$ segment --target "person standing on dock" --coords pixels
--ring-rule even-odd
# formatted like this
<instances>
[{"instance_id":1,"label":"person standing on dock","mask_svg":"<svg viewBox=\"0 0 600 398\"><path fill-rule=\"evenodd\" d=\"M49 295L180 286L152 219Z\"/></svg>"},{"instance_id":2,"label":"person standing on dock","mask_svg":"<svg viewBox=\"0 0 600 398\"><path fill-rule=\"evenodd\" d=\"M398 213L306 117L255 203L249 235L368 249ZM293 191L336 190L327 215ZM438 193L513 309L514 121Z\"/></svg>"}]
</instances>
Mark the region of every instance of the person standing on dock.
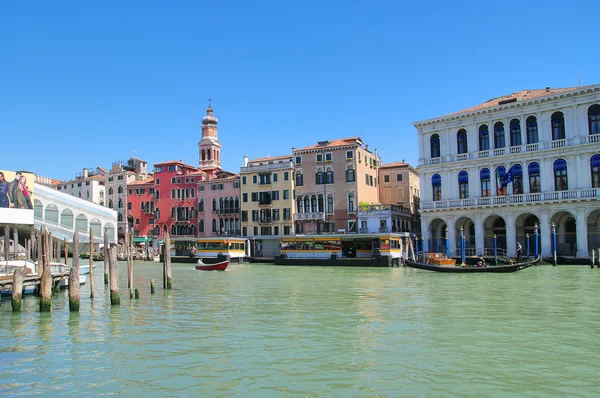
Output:
<instances>
[{"instance_id":1,"label":"person standing on dock","mask_svg":"<svg viewBox=\"0 0 600 398\"><path fill-rule=\"evenodd\" d=\"M517 263L521 263L522 261L522 247L520 243L521 242L517 242Z\"/></svg>"},{"instance_id":2,"label":"person standing on dock","mask_svg":"<svg viewBox=\"0 0 600 398\"><path fill-rule=\"evenodd\" d=\"M6 208L10 207L9 194L9 188L10 184L6 181L3 172L0 172L0 207L2 208Z\"/></svg>"}]
</instances>

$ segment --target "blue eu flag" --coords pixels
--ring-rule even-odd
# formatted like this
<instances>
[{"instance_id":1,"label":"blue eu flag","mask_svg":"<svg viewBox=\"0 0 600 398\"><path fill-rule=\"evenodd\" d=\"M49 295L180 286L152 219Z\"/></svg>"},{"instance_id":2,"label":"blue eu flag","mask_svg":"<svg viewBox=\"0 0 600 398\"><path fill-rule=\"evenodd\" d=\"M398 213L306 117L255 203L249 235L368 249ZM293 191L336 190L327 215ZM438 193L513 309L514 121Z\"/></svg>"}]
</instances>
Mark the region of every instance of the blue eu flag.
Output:
<instances>
[{"instance_id":1,"label":"blue eu flag","mask_svg":"<svg viewBox=\"0 0 600 398\"><path fill-rule=\"evenodd\" d=\"M505 187L510 183L513 181L513 168L516 166L514 165L509 168L509 169L505 174L502 182L502 186Z\"/></svg>"}]
</instances>

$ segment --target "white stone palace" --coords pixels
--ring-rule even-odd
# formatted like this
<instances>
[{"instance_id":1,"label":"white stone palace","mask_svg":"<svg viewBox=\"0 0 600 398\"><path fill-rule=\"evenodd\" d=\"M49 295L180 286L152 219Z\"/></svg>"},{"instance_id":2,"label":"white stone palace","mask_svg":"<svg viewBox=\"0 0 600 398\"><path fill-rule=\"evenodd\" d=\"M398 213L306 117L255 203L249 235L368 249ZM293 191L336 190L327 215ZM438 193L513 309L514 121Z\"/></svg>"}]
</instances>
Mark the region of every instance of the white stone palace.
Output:
<instances>
[{"instance_id":1,"label":"white stone palace","mask_svg":"<svg viewBox=\"0 0 600 398\"><path fill-rule=\"evenodd\" d=\"M451 255L460 255L460 229L465 234L467 255L490 255L494 248L494 241L504 254L515 256L517 241L533 255L535 226L538 225L540 253L546 258L552 255L552 226L555 226L558 255L588 258L590 250L600 248L600 84L572 88L525 90L493 99L464 111L414 123L419 135L419 165L421 192L421 226L425 250L442 251L446 250L446 236Z\"/></svg>"}]
</instances>

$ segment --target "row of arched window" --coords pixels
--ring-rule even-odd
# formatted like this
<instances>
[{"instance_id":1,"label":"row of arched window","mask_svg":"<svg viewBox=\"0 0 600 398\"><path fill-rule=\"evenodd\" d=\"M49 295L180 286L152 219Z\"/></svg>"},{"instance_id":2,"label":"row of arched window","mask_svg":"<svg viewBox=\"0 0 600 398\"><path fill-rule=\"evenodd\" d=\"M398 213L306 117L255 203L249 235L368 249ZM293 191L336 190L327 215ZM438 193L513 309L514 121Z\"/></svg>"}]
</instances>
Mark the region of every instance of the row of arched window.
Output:
<instances>
[{"instance_id":1,"label":"row of arched window","mask_svg":"<svg viewBox=\"0 0 600 398\"><path fill-rule=\"evenodd\" d=\"M212 198L211 205L211 211L225 214L226 213L239 213L240 209L239 198L238 196L234 197L230 197ZM205 212L205 204L204 199L200 199L198 205L198 212Z\"/></svg>"},{"instance_id":2,"label":"row of arched window","mask_svg":"<svg viewBox=\"0 0 600 398\"><path fill-rule=\"evenodd\" d=\"M499 121L493 125L492 137L490 137L489 125L485 124L481 125L478 130L478 150L483 151L494 149L498 149L506 147L507 141L504 123ZM554 141L566 139L564 114L559 111L553 113L551 116L552 141ZM588 130L589 135L593 135L600 134L600 105L596 104L588 108ZM515 118L510 121L509 126L508 140L509 146L513 147L522 145L522 132L521 121ZM526 144L535 144L539 142L538 131L538 122L536 116L529 116L525 121ZM468 153L467 131L463 128L458 131L456 136L457 146L457 154L463 154ZM431 158L439 158L441 154L440 136L436 133L430 137L430 152ZM490 146L493 142L493 148Z\"/></svg>"},{"instance_id":3,"label":"row of arched window","mask_svg":"<svg viewBox=\"0 0 600 398\"><path fill-rule=\"evenodd\" d=\"M240 235L240 222L239 218L222 218L220 219L212 219L211 226L211 232L232 235ZM205 221L201 218L198 223L198 227L191 223L179 224L175 224L171 225L171 235L176 236L185 236L196 235L196 233L204 233L206 228ZM154 228L154 236L160 236L160 228L157 224ZM169 230L166 224L162 226L165 233Z\"/></svg>"},{"instance_id":4,"label":"row of arched window","mask_svg":"<svg viewBox=\"0 0 600 398\"><path fill-rule=\"evenodd\" d=\"M512 194L520 194L524 193L523 186L523 172L521 164L516 164L507 169L503 166L499 166L492 171L488 168L484 168L479 171L479 179L481 190L481 197L490 197L495 189L496 195L507 195L508 184L512 184ZM569 189L567 162L563 159L558 159L553 162L554 188L555 191L564 191ZM531 162L527 164L529 193L539 193L541 188L540 168L539 163L535 162ZM595 155L590 158L591 178L591 182L592 188L600 188L600 155ZM460 199L465 199L469 198L469 173L464 170L458 173L457 179ZM442 177L438 174L433 174L431 181L434 202L442 200ZM492 187L492 172L495 173L495 185L494 190Z\"/></svg>"},{"instance_id":5,"label":"row of arched window","mask_svg":"<svg viewBox=\"0 0 600 398\"><path fill-rule=\"evenodd\" d=\"M72 210L68 208L63 209L60 213L57 206L53 204L48 204L44 210L44 208L41 202L36 199L34 202L34 216L60 225L67 228L74 228L85 234L89 233L90 228L92 230L95 236L103 236L103 227L101 221L97 218L92 218L88 223L88 218L85 214L81 213L74 217L74 214ZM110 239L114 237L114 225L110 223L106 223L107 233Z\"/></svg>"},{"instance_id":6,"label":"row of arched window","mask_svg":"<svg viewBox=\"0 0 600 398\"><path fill-rule=\"evenodd\" d=\"M311 213L324 212L324 194L314 195L298 196L296 200L297 204L297 213ZM334 204L333 195L329 194L327 196L327 214L333 214L334 208Z\"/></svg>"},{"instance_id":7,"label":"row of arched window","mask_svg":"<svg viewBox=\"0 0 600 398\"><path fill-rule=\"evenodd\" d=\"M124 187L120 186L119 185L117 190L119 194L122 193L123 193L123 188ZM113 193L113 187L109 187L108 192L109 195L112 195Z\"/></svg>"}]
</instances>

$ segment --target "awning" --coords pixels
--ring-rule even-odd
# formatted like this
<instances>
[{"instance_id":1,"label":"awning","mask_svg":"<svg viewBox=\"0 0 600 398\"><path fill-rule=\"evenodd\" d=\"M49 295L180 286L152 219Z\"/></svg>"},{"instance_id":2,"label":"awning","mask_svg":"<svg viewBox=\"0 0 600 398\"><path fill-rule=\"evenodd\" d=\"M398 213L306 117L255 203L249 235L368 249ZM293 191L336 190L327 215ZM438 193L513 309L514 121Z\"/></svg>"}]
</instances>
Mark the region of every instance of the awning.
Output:
<instances>
[{"instance_id":1,"label":"awning","mask_svg":"<svg viewBox=\"0 0 600 398\"><path fill-rule=\"evenodd\" d=\"M135 244L151 242L152 240L151 238L141 237L134 237L133 239L133 243Z\"/></svg>"}]
</instances>

